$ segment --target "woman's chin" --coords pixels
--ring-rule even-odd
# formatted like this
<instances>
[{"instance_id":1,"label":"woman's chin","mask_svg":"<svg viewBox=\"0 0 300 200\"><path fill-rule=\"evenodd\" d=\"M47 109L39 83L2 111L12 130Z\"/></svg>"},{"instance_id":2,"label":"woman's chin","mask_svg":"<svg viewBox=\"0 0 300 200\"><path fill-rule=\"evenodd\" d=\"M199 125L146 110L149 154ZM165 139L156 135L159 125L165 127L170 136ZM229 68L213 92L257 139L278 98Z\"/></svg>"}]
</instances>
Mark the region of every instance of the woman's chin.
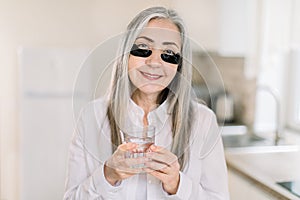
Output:
<instances>
[{"instance_id":1,"label":"woman's chin","mask_svg":"<svg viewBox=\"0 0 300 200\"><path fill-rule=\"evenodd\" d=\"M158 95L165 87L164 87L160 85L145 85L147 86L143 86L138 88L138 92L140 92L144 94L150 95L154 95L154 94Z\"/></svg>"}]
</instances>

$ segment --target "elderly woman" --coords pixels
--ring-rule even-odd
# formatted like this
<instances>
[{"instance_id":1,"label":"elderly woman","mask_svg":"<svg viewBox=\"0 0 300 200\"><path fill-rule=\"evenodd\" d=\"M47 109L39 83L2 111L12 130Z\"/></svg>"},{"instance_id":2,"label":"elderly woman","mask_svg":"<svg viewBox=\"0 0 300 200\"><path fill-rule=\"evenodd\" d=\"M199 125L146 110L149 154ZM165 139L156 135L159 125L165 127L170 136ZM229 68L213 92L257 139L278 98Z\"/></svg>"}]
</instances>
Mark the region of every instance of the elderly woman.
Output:
<instances>
[{"instance_id":1,"label":"elderly woman","mask_svg":"<svg viewBox=\"0 0 300 200\"><path fill-rule=\"evenodd\" d=\"M123 199L136 200L149 199L180 199L184 200L217 199L229 199L227 184L227 174L222 143L215 117L212 111L191 98L191 85L192 69L190 64L191 58L191 51L185 27L182 21L174 11L159 7L154 7L145 10L138 14L130 23L119 49L119 56L114 66L112 82L109 95L91 102L82 112L71 144L65 194L64 199ZM155 126L155 143L141 156L125 156L129 153L135 154L138 145L130 142L124 143L119 131L135 126L147 127L148 125Z\"/></svg>"}]
</instances>

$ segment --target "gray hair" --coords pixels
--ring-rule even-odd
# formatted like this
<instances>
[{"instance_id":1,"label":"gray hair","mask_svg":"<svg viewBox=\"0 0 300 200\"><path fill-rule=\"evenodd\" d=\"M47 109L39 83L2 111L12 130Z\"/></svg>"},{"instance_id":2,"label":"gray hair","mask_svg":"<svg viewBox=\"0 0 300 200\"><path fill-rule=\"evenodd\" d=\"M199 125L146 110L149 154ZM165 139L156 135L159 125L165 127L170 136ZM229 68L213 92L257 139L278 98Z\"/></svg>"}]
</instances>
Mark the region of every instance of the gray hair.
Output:
<instances>
[{"instance_id":1,"label":"gray hair","mask_svg":"<svg viewBox=\"0 0 300 200\"><path fill-rule=\"evenodd\" d=\"M191 50L185 26L182 20L174 10L169 10L163 7L151 7L140 12L129 24L119 48L118 55L121 55L117 59L113 69L111 87L109 98L109 103L107 113L111 130L111 139L113 151L115 151L118 145L120 145L122 141L119 132L120 128L119 125L123 123L126 116L128 101L123 100L131 98L131 86L128 74L128 66L129 52L137 37L150 20L160 18L169 20L177 26L181 35L182 49L181 47L182 62L178 65L177 74L168 87L162 93L166 94L168 101L170 101L169 111L172 116L172 133L173 141L171 150L178 158L179 163L182 169L185 167L190 156L189 149L189 141L191 133L192 112L191 105L191 80L192 76L191 55ZM157 103L162 103L160 99Z\"/></svg>"}]
</instances>

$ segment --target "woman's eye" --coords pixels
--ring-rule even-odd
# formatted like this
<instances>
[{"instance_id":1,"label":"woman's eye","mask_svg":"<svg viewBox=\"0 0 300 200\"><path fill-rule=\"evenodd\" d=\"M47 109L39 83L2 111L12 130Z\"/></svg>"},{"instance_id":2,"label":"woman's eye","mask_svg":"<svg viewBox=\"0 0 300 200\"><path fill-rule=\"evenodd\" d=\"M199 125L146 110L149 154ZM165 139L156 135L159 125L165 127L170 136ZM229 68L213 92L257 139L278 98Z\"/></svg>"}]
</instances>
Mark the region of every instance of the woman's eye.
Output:
<instances>
[{"instance_id":1,"label":"woman's eye","mask_svg":"<svg viewBox=\"0 0 300 200\"><path fill-rule=\"evenodd\" d=\"M137 46L139 49L143 49L148 50L149 48L147 44L137 44Z\"/></svg>"},{"instance_id":2,"label":"woman's eye","mask_svg":"<svg viewBox=\"0 0 300 200\"><path fill-rule=\"evenodd\" d=\"M175 55L174 51L168 49L163 51L165 52L164 53L168 55Z\"/></svg>"}]
</instances>

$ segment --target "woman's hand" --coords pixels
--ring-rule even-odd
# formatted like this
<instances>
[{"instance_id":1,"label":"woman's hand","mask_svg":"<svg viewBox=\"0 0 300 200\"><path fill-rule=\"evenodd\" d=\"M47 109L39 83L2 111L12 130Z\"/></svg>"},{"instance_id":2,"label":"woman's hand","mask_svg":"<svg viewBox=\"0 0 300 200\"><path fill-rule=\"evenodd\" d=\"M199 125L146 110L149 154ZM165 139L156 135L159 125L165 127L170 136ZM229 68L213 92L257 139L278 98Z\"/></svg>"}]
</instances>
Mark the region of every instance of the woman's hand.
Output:
<instances>
[{"instance_id":1,"label":"woman's hand","mask_svg":"<svg viewBox=\"0 0 300 200\"><path fill-rule=\"evenodd\" d=\"M106 162L104 166L104 175L107 180L111 185L115 185L117 182L127 178L136 174L142 172L142 170L143 169L135 167L137 166L144 163L149 159L145 157L131 158L129 155L132 153L134 153L137 146L137 144L131 143L126 143L118 146L117 150L114 153Z\"/></svg>"},{"instance_id":2,"label":"woman's hand","mask_svg":"<svg viewBox=\"0 0 300 200\"><path fill-rule=\"evenodd\" d=\"M180 178L179 173L180 167L177 156L162 147L161 147L153 145L149 148L151 152L146 154L146 157L150 159L151 160L145 163L145 164L147 168L144 168L144 170L152 175L162 181L163 186L164 190L170 194L176 194L176 193L178 189Z\"/></svg>"}]
</instances>

